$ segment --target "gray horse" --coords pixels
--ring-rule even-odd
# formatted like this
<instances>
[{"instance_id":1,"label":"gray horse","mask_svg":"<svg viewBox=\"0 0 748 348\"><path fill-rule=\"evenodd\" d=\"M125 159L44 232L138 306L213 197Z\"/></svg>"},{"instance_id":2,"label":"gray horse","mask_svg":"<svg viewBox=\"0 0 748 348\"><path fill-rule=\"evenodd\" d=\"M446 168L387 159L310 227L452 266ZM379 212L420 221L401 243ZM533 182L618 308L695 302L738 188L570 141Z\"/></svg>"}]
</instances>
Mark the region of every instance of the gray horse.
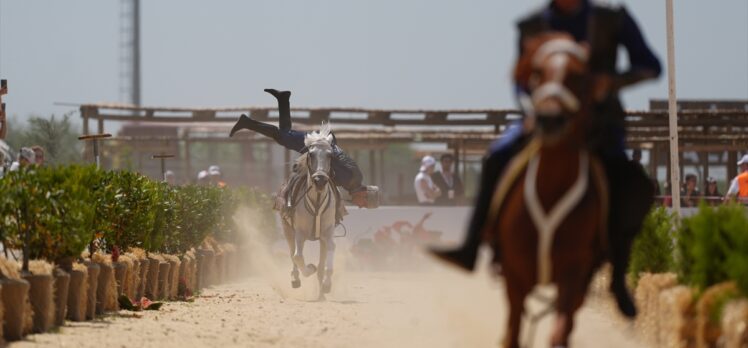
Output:
<instances>
[{"instance_id":1,"label":"gray horse","mask_svg":"<svg viewBox=\"0 0 748 348\"><path fill-rule=\"evenodd\" d=\"M301 175L300 194L294 210L292 222L282 218L284 234L288 244L293 263L292 278L292 288L300 288L299 269L305 277L312 276L316 271L320 287L319 299L324 299L324 294L330 292L332 283L333 262L335 247L333 236L335 225L335 214L337 203L337 199L330 176L330 171L333 151L332 146L333 137L329 125L322 125L321 130L308 133L305 137L305 145L308 151L300 156L296 161L296 175ZM305 263L303 252L305 242L319 240L320 244L319 262L317 266Z\"/></svg>"}]
</instances>

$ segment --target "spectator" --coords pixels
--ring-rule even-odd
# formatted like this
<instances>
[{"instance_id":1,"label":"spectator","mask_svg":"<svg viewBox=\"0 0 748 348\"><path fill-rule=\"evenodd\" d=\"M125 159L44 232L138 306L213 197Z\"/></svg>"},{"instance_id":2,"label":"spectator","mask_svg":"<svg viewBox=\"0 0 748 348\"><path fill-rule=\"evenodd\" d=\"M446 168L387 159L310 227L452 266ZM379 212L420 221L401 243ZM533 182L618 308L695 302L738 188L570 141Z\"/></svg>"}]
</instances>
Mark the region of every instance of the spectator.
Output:
<instances>
[{"instance_id":1,"label":"spectator","mask_svg":"<svg viewBox=\"0 0 748 348\"><path fill-rule=\"evenodd\" d=\"M683 187L681 190L681 199L683 207L696 207L699 202L701 194L698 189L697 184L697 179L696 175L692 174L687 174L685 177L685 182Z\"/></svg>"},{"instance_id":2,"label":"spectator","mask_svg":"<svg viewBox=\"0 0 748 348\"><path fill-rule=\"evenodd\" d=\"M728 190L726 194L726 199L731 199L736 197L740 199L748 198L748 154L745 154L737 163L740 168L740 174L733 179Z\"/></svg>"},{"instance_id":3,"label":"spectator","mask_svg":"<svg viewBox=\"0 0 748 348\"><path fill-rule=\"evenodd\" d=\"M434 183L431 175L434 173L436 161L432 156L424 156L421 162L421 166L418 173L415 178L414 182L414 186L418 201L419 204L426 205L430 205L435 203L435 201L442 193L438 187Z\"/></svg>"},{"instance_id":4,"label":"spectator","mask_svg":"<svg viewBox=\"0 0 748 348\"><path fill-rule=\"evenodd\" d=\"M432 175L432 179L435 185L439 188L442 193L446 192L446 195L442 195L435 200L436 204L443 205L455 205L463 200L464 193L463 184L458 174L453 171L454 156L450 154L445 154L440 157L441 166L441 170L436 172Z\"/></svg>"},{"instance_id":5,"label":"spectator","mask_svg":"<svg viewBox=\"0 0 748 348\"><path fill-rule=\"evenodd\" d=\"M222 188L226 187L226 183L222 180L222 175L220 171L220 167L216 165L211 165L208 170L209 180L210 185Z\"/></svg>"},{"instance_id":6,"label":"spectator","mask_svg":"<svg viewBox=\"0 0 748 348\"><path fill-rule=\"evenodd\" d=\"M197 185L206 186L210 183L209 182L208 171L204 170L202 170L198 173L197 178Z\"/></svg>"},{"instance_id":7,"label":"spectator","mask_svg":"<svg viewBox=\"0 0 748 348\"><path fill-rule=\"evenodd\" d=\"M164 173L164 181L168 184L172 186L176 185L176 177L174 172L170 170L166 170Z\"/></svg>"},{"instance_id":8,"label":"spectator","mask_svg":"<svg viewBox=\"0 0 748 348\"><path fill-rule=\"evenodd\" d=\"M722 194L720 193L717 185L717 181L713 177L709 177L706 181L704 192L704 196L708 199L708 203L711 205L716 205L721 203Z\"/></svg>"},{"instance_id":9,"label":"spectator","mask_svg":"<svg viewBox=\"0 0 748 348\"><path fill-rule=\"evenodd\" d=\"M35 163L40 166L44 164L45 159L45 155L44 150L41 146L37 145L35 145L31 147L35 155Z\"/></svg>"},{"instance_id":10,"label":"spectator","mask_svg":"<svg viewBox=\"0 0 748 348\"><path fill-rule=\"evenodd\" d=\"M18 161L12 163L10 170L15 171L21 168L24 168L31 164L36 163L34 151L30 148L26 147L22 147L18 157Z\"/></svg>"}]
</instances>

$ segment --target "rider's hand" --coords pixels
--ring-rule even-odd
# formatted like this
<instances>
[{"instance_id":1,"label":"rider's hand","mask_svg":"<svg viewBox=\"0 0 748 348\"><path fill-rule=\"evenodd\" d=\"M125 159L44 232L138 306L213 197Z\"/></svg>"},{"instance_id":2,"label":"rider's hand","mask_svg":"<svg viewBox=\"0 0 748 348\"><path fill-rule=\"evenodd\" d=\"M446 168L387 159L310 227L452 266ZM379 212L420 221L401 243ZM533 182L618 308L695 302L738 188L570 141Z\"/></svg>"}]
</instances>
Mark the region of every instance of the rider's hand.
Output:
<instances>
[{"instance_id":1,"label":"rider's hand","mask_svg":"<svg viewBox=\"0 0 748 348\"><path fill-rule=\"evenodd\" d=\"M368 206L367 201L367 191L360 191L351 194L351 199L352 203L356 204L359 208L367 207Z\"/></svg>"}]
</instances>

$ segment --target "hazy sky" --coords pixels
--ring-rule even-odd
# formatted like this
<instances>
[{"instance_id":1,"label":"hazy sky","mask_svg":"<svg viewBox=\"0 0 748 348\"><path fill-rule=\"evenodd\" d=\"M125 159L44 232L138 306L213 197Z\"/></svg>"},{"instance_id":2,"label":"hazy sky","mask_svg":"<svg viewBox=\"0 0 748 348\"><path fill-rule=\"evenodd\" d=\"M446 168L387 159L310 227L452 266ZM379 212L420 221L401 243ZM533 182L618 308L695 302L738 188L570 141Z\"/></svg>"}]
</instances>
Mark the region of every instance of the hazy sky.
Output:
<instances>
[{"instance_id":1,"label":"hazy sky","mask_svg":"<svg viewBox=\"0 0 748 348\"><path fill-rule=\"evenodd\" d=\"M261 91L265 86L293 90L293 106L343 106L409 108L513 107L508 73L515 56L516 40L515 19L546 1L490 0L286 0L242 1L142 0L142 97L144 105L187 106L271 105L273 100ZM75 108L52 105L56 102L121 101L119 90L119 56L120 0L90 0L48 1L0 0L0 76L9 79L8 112L23 119L31 114L63 113ZM748 98L748 0L675 1L678 95L684 98ZM666 57L664 0L631 0L626 2L664 65ZM665 75L659 80L624 94L628 108L646 108L648 99L668 96Z\"/></svg>"}]
</instances>

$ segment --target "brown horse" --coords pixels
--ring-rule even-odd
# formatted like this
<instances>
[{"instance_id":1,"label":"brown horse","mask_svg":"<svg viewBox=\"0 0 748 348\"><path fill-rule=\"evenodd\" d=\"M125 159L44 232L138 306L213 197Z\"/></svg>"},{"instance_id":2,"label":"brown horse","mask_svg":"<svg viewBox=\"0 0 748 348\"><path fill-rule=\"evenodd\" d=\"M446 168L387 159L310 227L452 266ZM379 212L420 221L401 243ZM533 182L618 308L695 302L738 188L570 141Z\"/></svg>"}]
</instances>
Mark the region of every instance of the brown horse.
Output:
<instances>
[{"instance_id":1,"label":"brown horse","mask_svg":"<svg viewBox=\"0 0 748 348\"><path fill-rule=\"evenodd\" d=\"M515 69L515 80L529 88L530 96L523 102L526 112L525 127L533 133L529 143L509 164L491 202L491 216L485 232L485 241L496 249L506 285L510 309L505 347L519 347L520 329L525 300L538 285L555 284L557 291L555 302L556 321L551 340L552 346L566 346L573 327L574 314L581 307L592 276L604 259L606 239L607 191L603 169L595 155L591 152L586 140L591 121L593 79L587 68L587 49L565 34L546 34L528 42Z\"/></svg>"}]
</instances>

